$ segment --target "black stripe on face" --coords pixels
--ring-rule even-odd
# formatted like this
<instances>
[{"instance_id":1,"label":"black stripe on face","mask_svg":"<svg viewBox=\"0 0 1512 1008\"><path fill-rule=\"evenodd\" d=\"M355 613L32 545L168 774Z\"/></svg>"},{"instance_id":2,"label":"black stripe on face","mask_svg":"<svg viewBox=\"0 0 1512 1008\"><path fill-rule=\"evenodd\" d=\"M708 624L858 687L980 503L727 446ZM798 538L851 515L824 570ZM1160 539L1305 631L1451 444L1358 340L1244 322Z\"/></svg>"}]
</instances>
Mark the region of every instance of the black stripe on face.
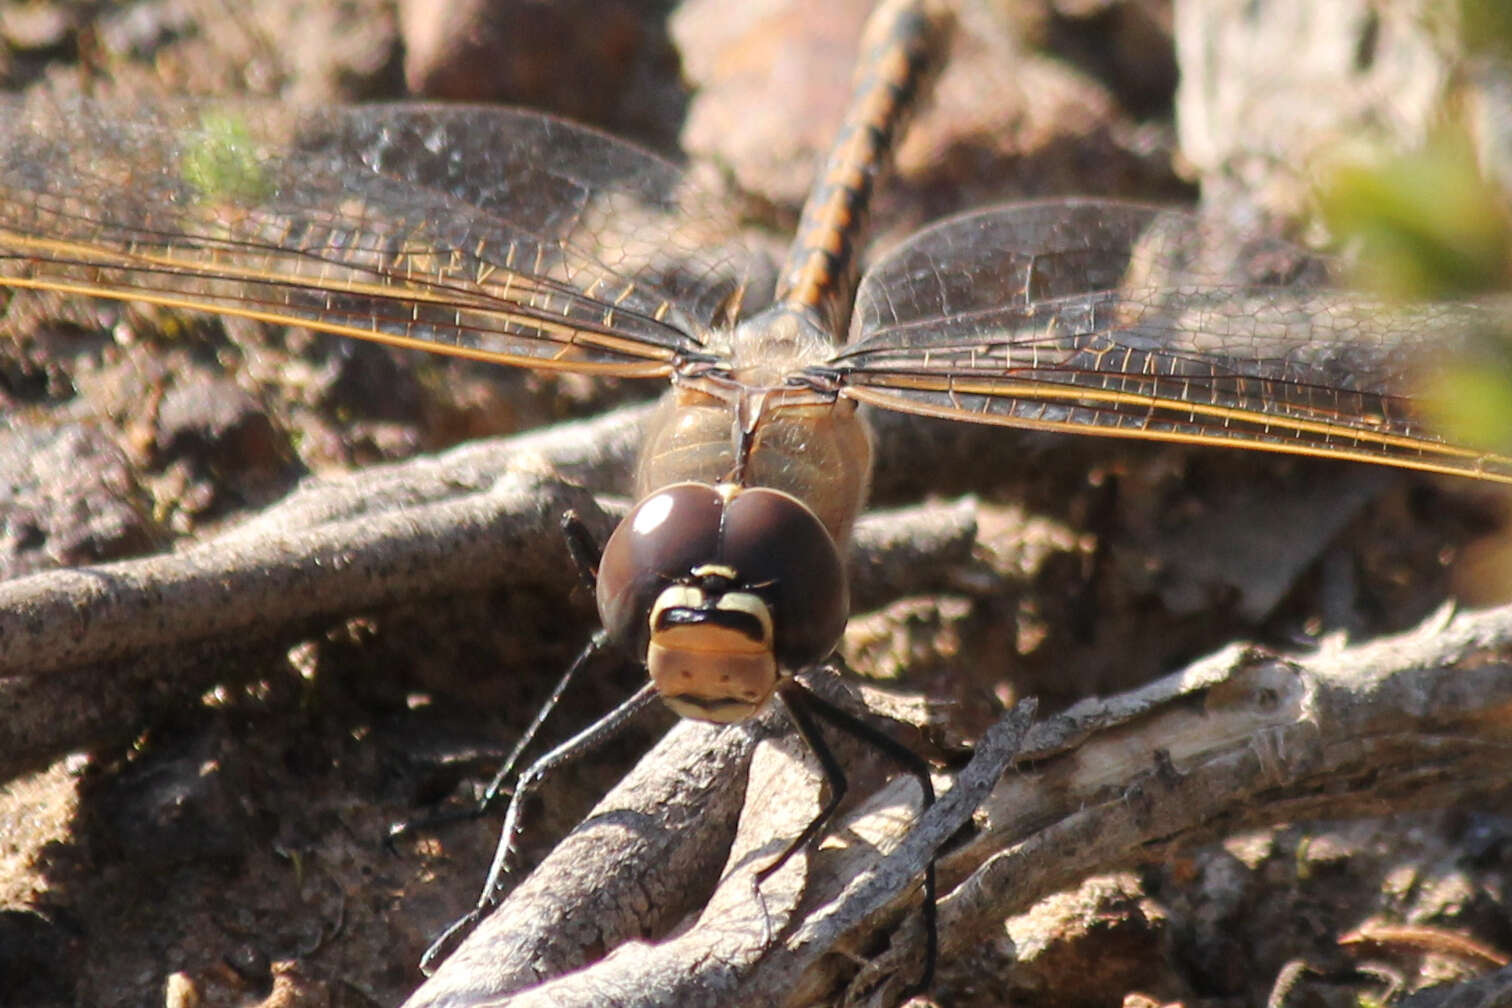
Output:
<instances>
[{"instance_id":1,"label":"black stripe on face","mask_svg":"<svg viewBox=\"0 0 1512 1008\"><path fill-rule=\"evenodd\" d=\"M758 644L765 644L765 629L761 621L753 614L747 611L728 609L711 609L671 606L660 611L653 626L653 635L680 626L711 626L732 631Z\"/></svg>"}]
</instances>

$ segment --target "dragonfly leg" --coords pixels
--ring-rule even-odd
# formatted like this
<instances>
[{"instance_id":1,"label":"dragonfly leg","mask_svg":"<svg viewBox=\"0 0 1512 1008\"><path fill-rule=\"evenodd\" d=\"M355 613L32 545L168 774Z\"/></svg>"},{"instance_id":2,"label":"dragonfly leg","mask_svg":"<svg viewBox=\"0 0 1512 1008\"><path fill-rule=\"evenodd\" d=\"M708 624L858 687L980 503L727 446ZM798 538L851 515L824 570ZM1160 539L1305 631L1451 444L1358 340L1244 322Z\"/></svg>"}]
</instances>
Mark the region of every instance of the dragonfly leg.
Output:
<instances>
[{"instance_id":1,"label":"dragonfly leg","mask_svg":"<svg viewBox=\"0 0 1512 1008\"><path fill-rule=\"evenodd\" d=\"M589 662L608 648L608 640L600 630L567 668L486 787L480 799L471 808L433 814L392 824L386 842L391 846L398 840L415 832L459 821L481 818L491 811L527 749L572 682ZM568 550L582 580L590 594L594 591L602 548L575 511L569 510L563 514L561 523Z\"/></svg>"},{"instance_id":2,"label":"dragonfly leg","mask_svg":"<svg viewBox=\"0 0 1512 1008\"><path fill-rule=\"evenodd\" d=\"M804 848L828 824L848 790L848 780L843 768L824 739L815 719L815 712L811 703L815 698L812 692L789 679L780 689L778 694L803 740L818 760L828 785L828 794L820 810L802 831L783 850L774 860L756 873L757 884L764 882L779 870L799 850Z\"/></svg>"},{"instance_id":3,"label":"dragonfly leg","mask_svg":"<svg viewBox=\"0 0 1512 1008\"><path fill-rule=\"evenodd\" d=\"M589 662L609 649L608 635L600 629L565 671L491 781L478 805L477 815L482 815L492 808L527 747L531 744L550 713L559 703L570 683ZM576 511L569 509L562 515L561 526L568 550L581 579L590 595L595 591L598 569L602 553L602 545L590 532Z\"/></svg>"},{"instance_id":4,"label":"dragonfly leg","mask_svg":"<svg viewBox=\"0 0 1512 1008\"><path fill-rule=\"evenodd\" d=\"M471 929L499 903L502 893L504 876L511 870L524 804L552 771L590 753L617 735L630 720L653 702L658 696L653 685L649 683L609 713L559 746L543 755L521 774L513 790L490 869L475 907L452 925L431 945L421 960L421 970L429 975ZM580 658L585 659L598 650L602 634L598 634Z\"/></svg>"},{"instance_id":5,"label":"dragonfly leg","mask_svg":"<svg viewBox=\"0 0 1512 1008\"><path fill-rule=\"evenodd\" d=\"M588 643L564 672L536 713L490 782L476 808L476 814L480 816L491 810L504 789L505 783L514 772L525 751L533 741L547 718L559 703L570 684L589 663L609 649L609 642L606 634L601 630L594 633Z\"/></svg>"},{"instance_id":6,"label":"dragonfly leg","mask_svg":"<svg viewBox=\"0 0 1512 1008\"><path fill-rule=\"evenodd\" d=\"M822 831L837 808L847 786L844 772L819 731L816 719L822 719L837 729L878 750L918 780L923 796L923 811L933 804L935 796L928 765L923 758L878 728L834 704L793 680L789 680L779 693L801 735L819 760L830 786L831 794L817 815L775 861L758 872L758 880L764 880ZM932 857L924 870L922 914L925 932L924 966L918 979L906 989L904 1000L928 989L933 980L938 948L935 865Z\"/></svg>"},{"instance_id":7,"label":"dragonfly leg","mask_svg":"<svg viewBox=\"0 0 1512 1008\"><path fill-rule=\"evenodd\" d=\"M519 834L524 801L554 768L588 753L611 737L656 694L648 685L620 706L571 739L537 759L516 781L486 881L474 909L450 925L427 950L421 961L421 968L427 975L500 900L503 877L508 874ZM562 675L488 785L469 818L481 817L495 804L526 751L575 678L589 664L612 648L606 631L598 630ZM594 592L602 548L575 511L569 510L562 517L562 528L572 560L589 592Z\"/></svg>"},{"instance_id":8,"label":"dragonfly leg","mask_svg":"<svg viewBox=\"0 0 1512 1008\"><path fill-rule=\"evenodd\" d=\"M441 811L395 823L390 826L386 842L391 847L399 840L414 833L461 821L471 821L485 816L492 810L510 777L516 770L525 751L535 738L547 718L559 703L572 682L589 663L608 648L607 637L599 630L563 673L495 774L479 799L466 808Z\"/></svg>"},{"instance_id":9,"label":"dragonfly leg","mask_svg":"<svg viewBox=\"0 0 1512 1008\"><path fill-rule=\"evenodd\" d=\"M575 510L568 510L562 516L561 525L568 549L582 581L591 595L596 589L597 575L602 555L603 545L592 534Z\"/></svg>"}]
</instances>

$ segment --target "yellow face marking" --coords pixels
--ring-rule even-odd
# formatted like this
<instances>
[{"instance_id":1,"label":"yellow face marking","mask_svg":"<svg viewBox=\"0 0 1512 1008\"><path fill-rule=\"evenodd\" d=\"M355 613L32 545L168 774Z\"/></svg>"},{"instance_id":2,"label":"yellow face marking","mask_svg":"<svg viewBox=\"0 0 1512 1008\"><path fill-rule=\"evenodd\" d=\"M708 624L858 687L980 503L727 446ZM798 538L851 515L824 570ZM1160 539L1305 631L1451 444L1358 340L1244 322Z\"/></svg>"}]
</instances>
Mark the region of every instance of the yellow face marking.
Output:
<instances>
[{"instance_id":1,"label":"yellow face marking","mask_svg":"<svg viewBox=\"0 0 1512 1008\"><path fill-rule=\"evenodd\" d=\"M736 591L720 597L715 604L716 610L744 612L754 617L762 628L762 641L738 630L712 622L683 624L656 630L659 615L669 608L698 608L707 605L705 593L695 586L673 585L661 593L651 615L652 634L646 661L652 682L667 704L681 716L727 724L753 716L772 694L780 678L772 646L772 624L769 609L758 596Z\"/></svg>"}]
</instances>

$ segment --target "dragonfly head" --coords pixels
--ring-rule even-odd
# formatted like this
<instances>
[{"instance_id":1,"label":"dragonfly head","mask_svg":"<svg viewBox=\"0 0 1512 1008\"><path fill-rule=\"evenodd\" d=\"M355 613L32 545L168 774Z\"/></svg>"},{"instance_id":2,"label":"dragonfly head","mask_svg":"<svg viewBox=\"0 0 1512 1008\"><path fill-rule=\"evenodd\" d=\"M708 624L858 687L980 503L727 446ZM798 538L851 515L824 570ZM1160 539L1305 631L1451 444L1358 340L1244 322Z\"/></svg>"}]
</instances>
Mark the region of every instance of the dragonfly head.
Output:
<instances>
[{"instance_id":1,"label":"dragonfly head","mask_svg":"<svg viewBox=\"0 0 1512 1008\"><path fill-rule=\"evenodd\" d=\"M823 661L837 644L848 614L848 595L838 547L814 514L793 496L770 488L682 483L654 492L636 506L607 542L599 570L597 600L606 631L620 646L645 662L655 687L679 715L728 724L754 715L767 701L785 673Z\"/></svg>"}]
</instances>

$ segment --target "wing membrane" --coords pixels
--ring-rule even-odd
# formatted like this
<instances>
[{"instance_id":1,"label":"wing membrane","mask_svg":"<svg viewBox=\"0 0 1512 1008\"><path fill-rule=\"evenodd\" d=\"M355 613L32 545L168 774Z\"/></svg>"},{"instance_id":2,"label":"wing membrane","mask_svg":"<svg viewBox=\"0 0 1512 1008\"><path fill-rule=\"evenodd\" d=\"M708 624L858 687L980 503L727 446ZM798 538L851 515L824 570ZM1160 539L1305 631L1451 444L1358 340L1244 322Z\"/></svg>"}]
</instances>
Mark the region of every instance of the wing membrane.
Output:
<instances>
[{"instance_id":1,"label":"wing membrane","mask_svg":"<svg viewBox=\"0 0 1512 1008\"><path fill-rule=\"evenodd\" d=\"M632 375L666 374L675 359L698 354L707 328L770 272L758 254L737 243L730 213L666 162L612 138L537 114L503 109L431 106L304 110L272 106L190 104L133 111L128 118L103 105L12 100L0 104L0 276L5 284L160 303L306 326L350 336L531 367Z\"/></svg>"},{"instance_id":2,"label":"wing membrane","mask_svg":"<svg viewBox=\"0 0 1512 1008\"><path fill-rule=\"evenodd\" d=\"M1499 324L1498 312L1479 304L1385 305L1317 286L1327 278L1329 263L1280 242L1238 242L1182 213L1103 201L1063 201L1002 208L951 220L920 233L869 272L859 292L852 341L831 362L848 396L894 410L1011 426L1214 444L1368 461L1512 482L1512 458L1447 443L1426 428L1414 392L1455 340Z\"/></svg>"}]
</instances>

